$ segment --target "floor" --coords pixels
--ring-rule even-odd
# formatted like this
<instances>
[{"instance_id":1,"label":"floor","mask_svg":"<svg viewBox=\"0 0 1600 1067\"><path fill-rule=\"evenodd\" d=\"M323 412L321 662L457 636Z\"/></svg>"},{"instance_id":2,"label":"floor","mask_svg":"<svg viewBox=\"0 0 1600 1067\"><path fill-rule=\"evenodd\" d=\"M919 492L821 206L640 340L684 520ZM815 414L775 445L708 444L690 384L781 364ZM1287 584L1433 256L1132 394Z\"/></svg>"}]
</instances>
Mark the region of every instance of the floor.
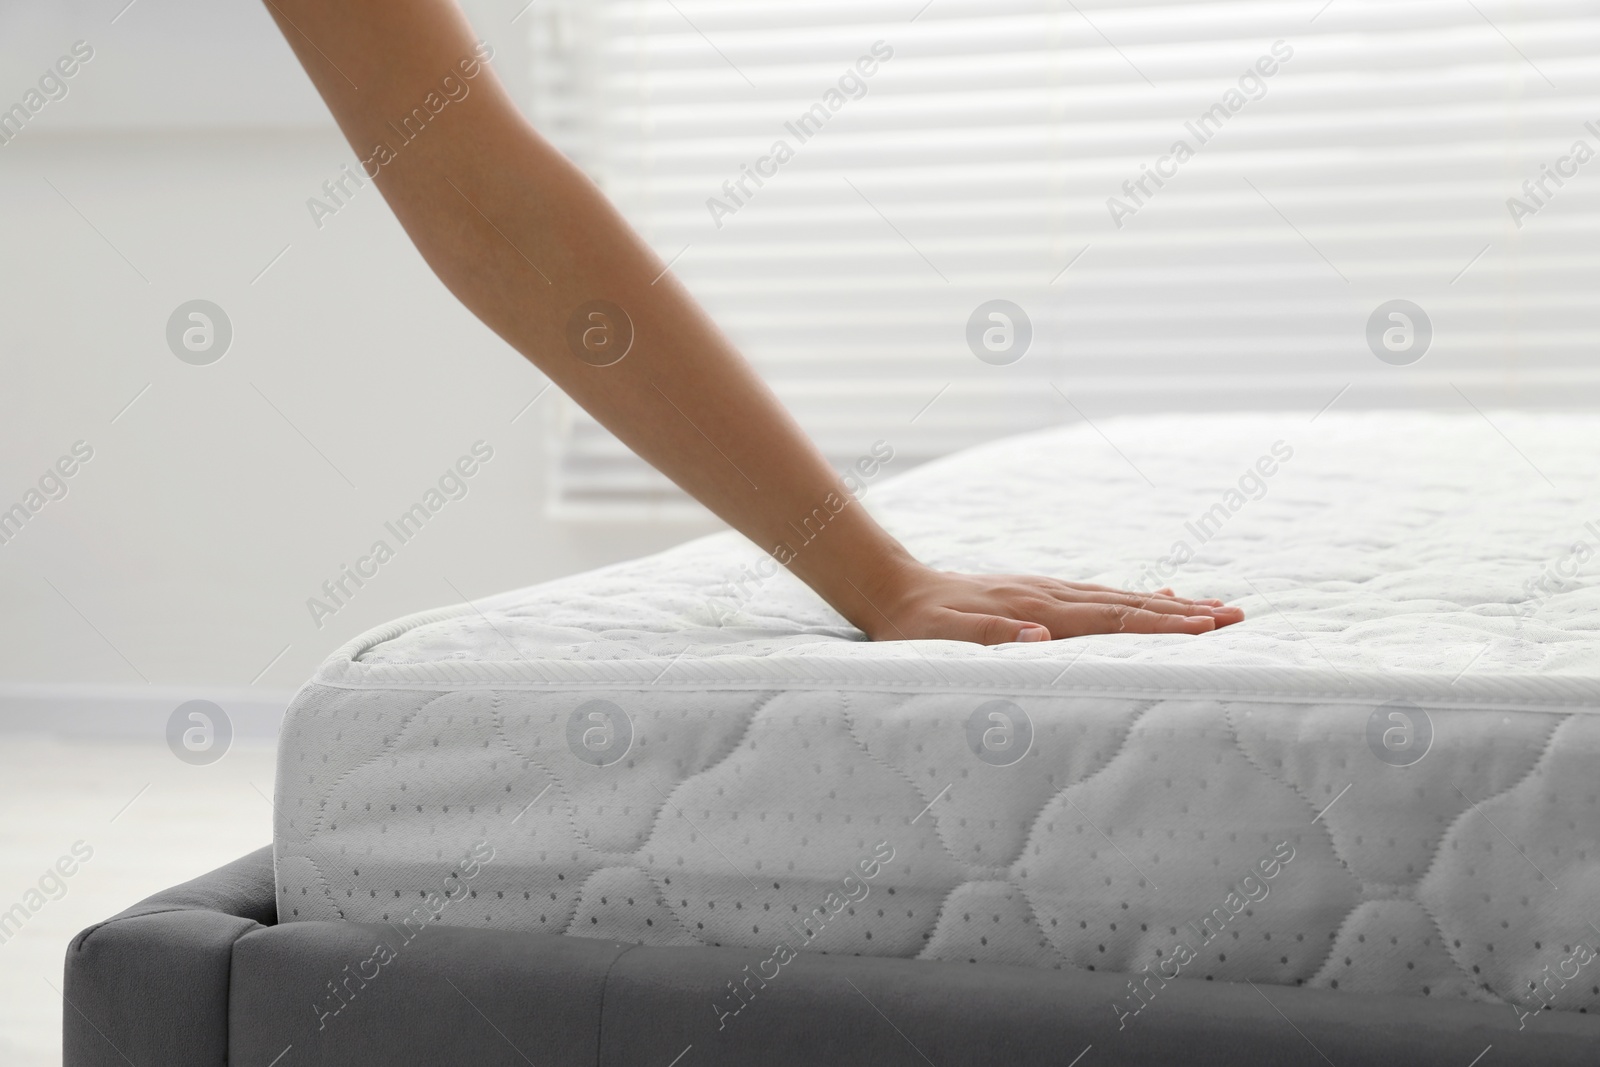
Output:
<instances>
[{"instance_id":1,"label":"floor","mask_svg":"<svg viewBox=\"0 0 1600 1067\"><path fill-rule=\"evenodd\" d=\"M60 1064L61 978L65 948L76 932L158 890L202 873L270 842L275 743L268 740L237 740L221 760L202 767L181 762L162 744L7 734L0 743L0 915L27 899L37 910L0 947L0 1063L8 1067L56 1067ZM62 879L47 874L63 856L72 875ZM45 893L28 897L44 878Z\"/></svg>"}]
</instances>

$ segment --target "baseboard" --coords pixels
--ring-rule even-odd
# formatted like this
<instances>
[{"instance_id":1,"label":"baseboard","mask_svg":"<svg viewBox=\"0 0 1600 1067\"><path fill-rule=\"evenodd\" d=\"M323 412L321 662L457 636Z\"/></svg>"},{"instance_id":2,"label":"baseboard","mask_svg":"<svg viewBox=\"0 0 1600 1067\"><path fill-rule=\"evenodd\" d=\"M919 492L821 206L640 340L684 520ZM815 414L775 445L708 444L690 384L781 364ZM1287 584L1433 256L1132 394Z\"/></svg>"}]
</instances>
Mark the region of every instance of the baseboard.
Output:
<instances>
[{"instance_id":1,"label":"baseboard","mask_svg":"<svg viewBox=\"0 0 1600 1067\"><path fill-rule=\"evenodd\" d=\"M211 702L225 712L235 738L274 739L294 691L219 687L0 683L0 733L26 733L81 737L98 737L165 742L170 718L179 706L195 700Z\"/></svg>"}]
</instances>

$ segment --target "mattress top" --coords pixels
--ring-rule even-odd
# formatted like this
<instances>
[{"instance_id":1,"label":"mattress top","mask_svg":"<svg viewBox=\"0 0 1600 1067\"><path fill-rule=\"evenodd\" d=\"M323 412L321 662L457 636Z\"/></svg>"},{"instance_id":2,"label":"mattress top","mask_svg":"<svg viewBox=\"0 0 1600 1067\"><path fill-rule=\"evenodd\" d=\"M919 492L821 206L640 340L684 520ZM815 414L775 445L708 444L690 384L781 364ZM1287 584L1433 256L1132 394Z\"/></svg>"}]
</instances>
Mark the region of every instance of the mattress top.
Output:
<instances>
[{"instance_id":1,"label":"mattress top","mask_svg":"<svg viewBox=\"0 0 1600 1067\"><path fill-rule=\"evenodd\" d=\"M395 621L346 644L321 667L313 683L349 688L856 688L1226 694L1246 699L1407 698L1425 706L1586 709L1600 704L1600 473L1592 454L1600 416L1479 411L1465 405L1460 412L1262 413L1103 419L996 442L895 476L891 457L860 501L922 561L943 569L1044 575L1144 590L1171 584L1181 595L1222 598L1247 610L1245 622L1202 636L1121 634L991 648L948 641L871 642L760 550L732 532L713 535L643 559Z\"/></svg>"}]
</instances>

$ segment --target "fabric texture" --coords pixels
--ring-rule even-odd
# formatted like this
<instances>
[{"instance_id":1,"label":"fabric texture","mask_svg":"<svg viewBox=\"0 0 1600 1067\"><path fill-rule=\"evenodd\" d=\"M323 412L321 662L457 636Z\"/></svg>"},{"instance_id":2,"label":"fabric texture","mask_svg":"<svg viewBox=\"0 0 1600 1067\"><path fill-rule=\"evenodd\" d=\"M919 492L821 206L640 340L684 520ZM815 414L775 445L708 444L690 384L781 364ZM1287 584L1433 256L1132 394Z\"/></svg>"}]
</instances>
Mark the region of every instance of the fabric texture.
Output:
<instances>
[{"instance_id":1,"label":"fabric texture","mask_svg":"<svg viewBox=\"0 0 1600 1067\"><path fill-rule=\"evenodd\" d=\"M160 1064L164 1067L219 1067L228 1062L229 979L234 944L240 937L275 921L270 848L264 847L218 870L155 895L74 937L67 951L63 987L63 1058L68 1067L124 1067L128 1064Z\"/></svg>"},{"instance_id":2,"label":"fabric texture","mask_svg":"<svg viewBox=\"0 0 1600 1067\"><path fill-rule=\"evenodd\" d=\"M1585 905L1600 889L1600 799L1590 783L1600 741L1600 593L1580 579L1600 532L1589 514L1600 474L1582 458L1600 427L1592 416L1325 412L1312 421L1272 416L1119 420L1015 439L953 457L870 489L865 503L925 561L952 569L1022 572L1216 595L1247 607L1247 622L1201 638L1126 634L994 649L949 642L869 642L755 548L723 534L651 558L390 623L340 649L294 701L281 738L275 853L281 921L419 922L567 934L656 946L724 946L984 963L1125 976L1120 1012L1145 1010L1133 982L1189 977L1582 1011L1600 1008L1600 971ZM826 525L826 511L796 533L796 550Z\"/></svg>"}]
</instances>

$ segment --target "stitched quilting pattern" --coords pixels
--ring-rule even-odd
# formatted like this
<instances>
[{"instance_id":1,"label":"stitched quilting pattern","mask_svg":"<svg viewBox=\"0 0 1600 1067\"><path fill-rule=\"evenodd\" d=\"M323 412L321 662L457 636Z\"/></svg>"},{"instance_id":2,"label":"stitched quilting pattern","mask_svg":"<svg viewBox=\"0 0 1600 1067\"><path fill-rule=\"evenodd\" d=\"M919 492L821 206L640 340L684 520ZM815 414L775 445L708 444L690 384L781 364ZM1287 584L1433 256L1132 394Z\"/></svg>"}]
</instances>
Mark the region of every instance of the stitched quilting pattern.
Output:
<instances>
[{"instance_id":1,"label":"stitched quilting pattern","mask_svg":"<svg viewBox=\"0 0 1600 1067\"><path fill-rule=\"evenodd\" d=\"M442 872L479 839L496 853L441 921L660 944L772 945L779 939L812 951L1135 972L1187 943L1197 954L1184 976L1600 1009L1600 970L1567 975L1600 893L1600 639L1600 603L1579 545L1600 549L1597 472L1581 456L1600 424L1579 416L1339 415L1320 416L1110 420L979 448L874 488L866 503L922 557L942 567L1047 573L1126 586L1189 553L1164 582L1243 603L1248 622L1202 638L1125 635L994 649L943 642L869 643L787 574L752 579L756 551L723 534L655 557L396 622L345 646L297 698L282 733L276 841L281 918L394 921L425 902ZM1425 732L1425 757L1387 760L1378 739L1390 728Z\"/></svg>"}]
</instances>

